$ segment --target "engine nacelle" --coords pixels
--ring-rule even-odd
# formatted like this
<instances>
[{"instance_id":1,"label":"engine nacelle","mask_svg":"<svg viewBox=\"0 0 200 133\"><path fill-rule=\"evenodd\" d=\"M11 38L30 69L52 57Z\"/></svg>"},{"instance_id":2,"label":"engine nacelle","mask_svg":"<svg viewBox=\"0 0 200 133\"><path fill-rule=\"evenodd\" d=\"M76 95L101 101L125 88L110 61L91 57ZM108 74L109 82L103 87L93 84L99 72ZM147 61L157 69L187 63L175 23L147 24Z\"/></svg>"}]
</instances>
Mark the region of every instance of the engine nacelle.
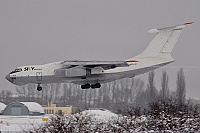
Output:
<instances>
[{"instance_id":1,"label":"engine nacelle","mask_svg":"<svg viewBox=\"0 0 200 133\"><path fill-rule=\"evenodd\" d=\"M54 69L55 76L58 77L66 77L67 70L65 69L56 69L55 71Z\"/></svg>"},{"instance_id":2,"label":"engine nacelle","mask_svg":"<svg viewBox=\"0 0 200 133\"><path fill-rule=\"evenodd\" d=\"M96 68L89 69L85 68L86 69L82 68L77 68L63 69L59 69L55 70L55 76L58 77L74 77L81 76L85 76L93 74L97 74L105 72L104 71L104 69L100 67L96 67Z\"/></svg>"},{"instance_id":3,"label":"engine nacelle","mask_svg":"<svg viewBox=\"0 0 200 133\"><path fill-rule=\"evenodd\" d=\"M70 68L72 69L68 69L66 75L67 77L71 77L82 76L90 75L91 74L91 70L90 69L76 68Z\"/></svg>"}]
</instances>

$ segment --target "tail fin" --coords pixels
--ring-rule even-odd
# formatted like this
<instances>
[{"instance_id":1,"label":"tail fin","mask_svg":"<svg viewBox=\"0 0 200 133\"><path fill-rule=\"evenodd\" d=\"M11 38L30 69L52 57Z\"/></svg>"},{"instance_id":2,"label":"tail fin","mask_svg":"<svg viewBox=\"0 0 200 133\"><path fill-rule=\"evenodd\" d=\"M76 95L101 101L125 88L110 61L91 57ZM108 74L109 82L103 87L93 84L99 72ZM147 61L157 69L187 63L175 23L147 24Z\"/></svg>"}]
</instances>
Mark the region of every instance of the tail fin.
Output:
<instances>
[{"instance_id":1,"label":"tail fin","mask_svg":"<svg viewBox=\"0 0 200 133\"><path fill-rule=\"evenodd\" d=\"M187 23L170 27L165 28L155 29L149 30L150 33L157 33L157 34L154 38L150 43L148 47L139 55L136 57L152 57L159 56L167 54L170 55L178 39L183 28L187 26L185 25L191 24L194 22L189 22Z\"/></svg>"}]
</instances>

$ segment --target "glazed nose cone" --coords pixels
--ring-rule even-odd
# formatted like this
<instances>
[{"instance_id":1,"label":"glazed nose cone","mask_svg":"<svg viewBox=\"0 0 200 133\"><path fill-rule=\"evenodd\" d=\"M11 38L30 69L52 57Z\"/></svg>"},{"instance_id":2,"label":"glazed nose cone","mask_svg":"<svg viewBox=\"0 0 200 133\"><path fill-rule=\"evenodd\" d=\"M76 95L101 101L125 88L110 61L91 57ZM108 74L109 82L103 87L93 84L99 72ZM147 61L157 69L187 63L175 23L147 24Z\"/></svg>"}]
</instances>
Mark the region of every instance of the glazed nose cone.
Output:
<instances>
[{"instance_id":1,"label":"glazed nose cone","mask_svg":"<svg viewBox=\"0 0 200 133\"><path fill-rule=\"evenodd\" d=\"M5 77L8 81L12 82L11 77L10 79L10 74L6 75Z\"/></svg>"}]
</instances>

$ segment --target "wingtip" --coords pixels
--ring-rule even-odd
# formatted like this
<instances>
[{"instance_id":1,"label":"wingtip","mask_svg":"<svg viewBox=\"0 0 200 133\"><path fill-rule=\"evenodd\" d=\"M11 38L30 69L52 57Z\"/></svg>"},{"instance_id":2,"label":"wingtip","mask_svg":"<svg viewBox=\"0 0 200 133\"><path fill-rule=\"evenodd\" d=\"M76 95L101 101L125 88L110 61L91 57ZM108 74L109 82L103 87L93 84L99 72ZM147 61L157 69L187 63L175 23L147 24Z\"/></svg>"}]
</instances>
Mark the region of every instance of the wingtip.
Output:
<instances>
[{"instance_id":1,"label":"wingtip","mask_svg":"<svg viewBox=\"0 0 200 133\"><path fill-rule=\"evenodd\" d=\"M138 62L140 61L134 60L128 60L125 62Z\"/></svg>"},{"instance_id":2,"label":"wingtip","mask_svg":"<svg viewBox=\"0 0 200 133\"><path fill-rule=\"evenodd\" d=\"M187 22L183 25L193 24L195 22Z\"/></svg>"},{"instance_id":3,"label":"wingtip","mask_svg":"<svg viewBox=\"0 0 200 133\"><path fill-rule=\"evenodd\" d=\"M156 33L160 31L157 29L152 29L147 32L152 33Z\"/></svg>"}]
</instances>

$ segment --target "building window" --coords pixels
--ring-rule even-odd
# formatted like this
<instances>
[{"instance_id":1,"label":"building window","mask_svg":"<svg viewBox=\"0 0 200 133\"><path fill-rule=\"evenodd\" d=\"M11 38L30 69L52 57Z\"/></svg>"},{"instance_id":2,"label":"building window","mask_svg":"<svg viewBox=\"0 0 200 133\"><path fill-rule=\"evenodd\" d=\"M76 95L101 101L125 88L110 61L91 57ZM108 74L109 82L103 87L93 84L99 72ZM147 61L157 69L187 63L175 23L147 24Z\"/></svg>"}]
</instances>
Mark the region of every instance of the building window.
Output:
<instances>
[{"instance_id":1,"label":"building window","mask_svg":"<svg viewBox=\"0 0 200 133\"><path fill-rule=\"evenodd\" d=\"M52 114L54 114L54 110L52 110Z\"/></svg>"},{"instance_id":2,"label":"building window","mask_svg":"<svg viewBox=\"0 0 200 133\"><path fill-rule=\"evenodd\" d=\"M62 115L62 110L58 110L58 114L57 112L58 115Z\"/></svg>"},{"instance_id":3,"label":"building window","mask_svg":"<svg viewBox=\"0 0 200 133\"><path fill-rule=\"evenodd\" d=\"M48 110L46 110L46 114L48 114Z\"/></svg>"},{"instance_id":4,"label":"building window","mask_svg":"<svg viewBox=\"0 0 200 133\"><path fill-rule=\"evenodd\" d=\"M51 110L49 110L49 114L51 114Z\"/></svg>"}]
</instances>

